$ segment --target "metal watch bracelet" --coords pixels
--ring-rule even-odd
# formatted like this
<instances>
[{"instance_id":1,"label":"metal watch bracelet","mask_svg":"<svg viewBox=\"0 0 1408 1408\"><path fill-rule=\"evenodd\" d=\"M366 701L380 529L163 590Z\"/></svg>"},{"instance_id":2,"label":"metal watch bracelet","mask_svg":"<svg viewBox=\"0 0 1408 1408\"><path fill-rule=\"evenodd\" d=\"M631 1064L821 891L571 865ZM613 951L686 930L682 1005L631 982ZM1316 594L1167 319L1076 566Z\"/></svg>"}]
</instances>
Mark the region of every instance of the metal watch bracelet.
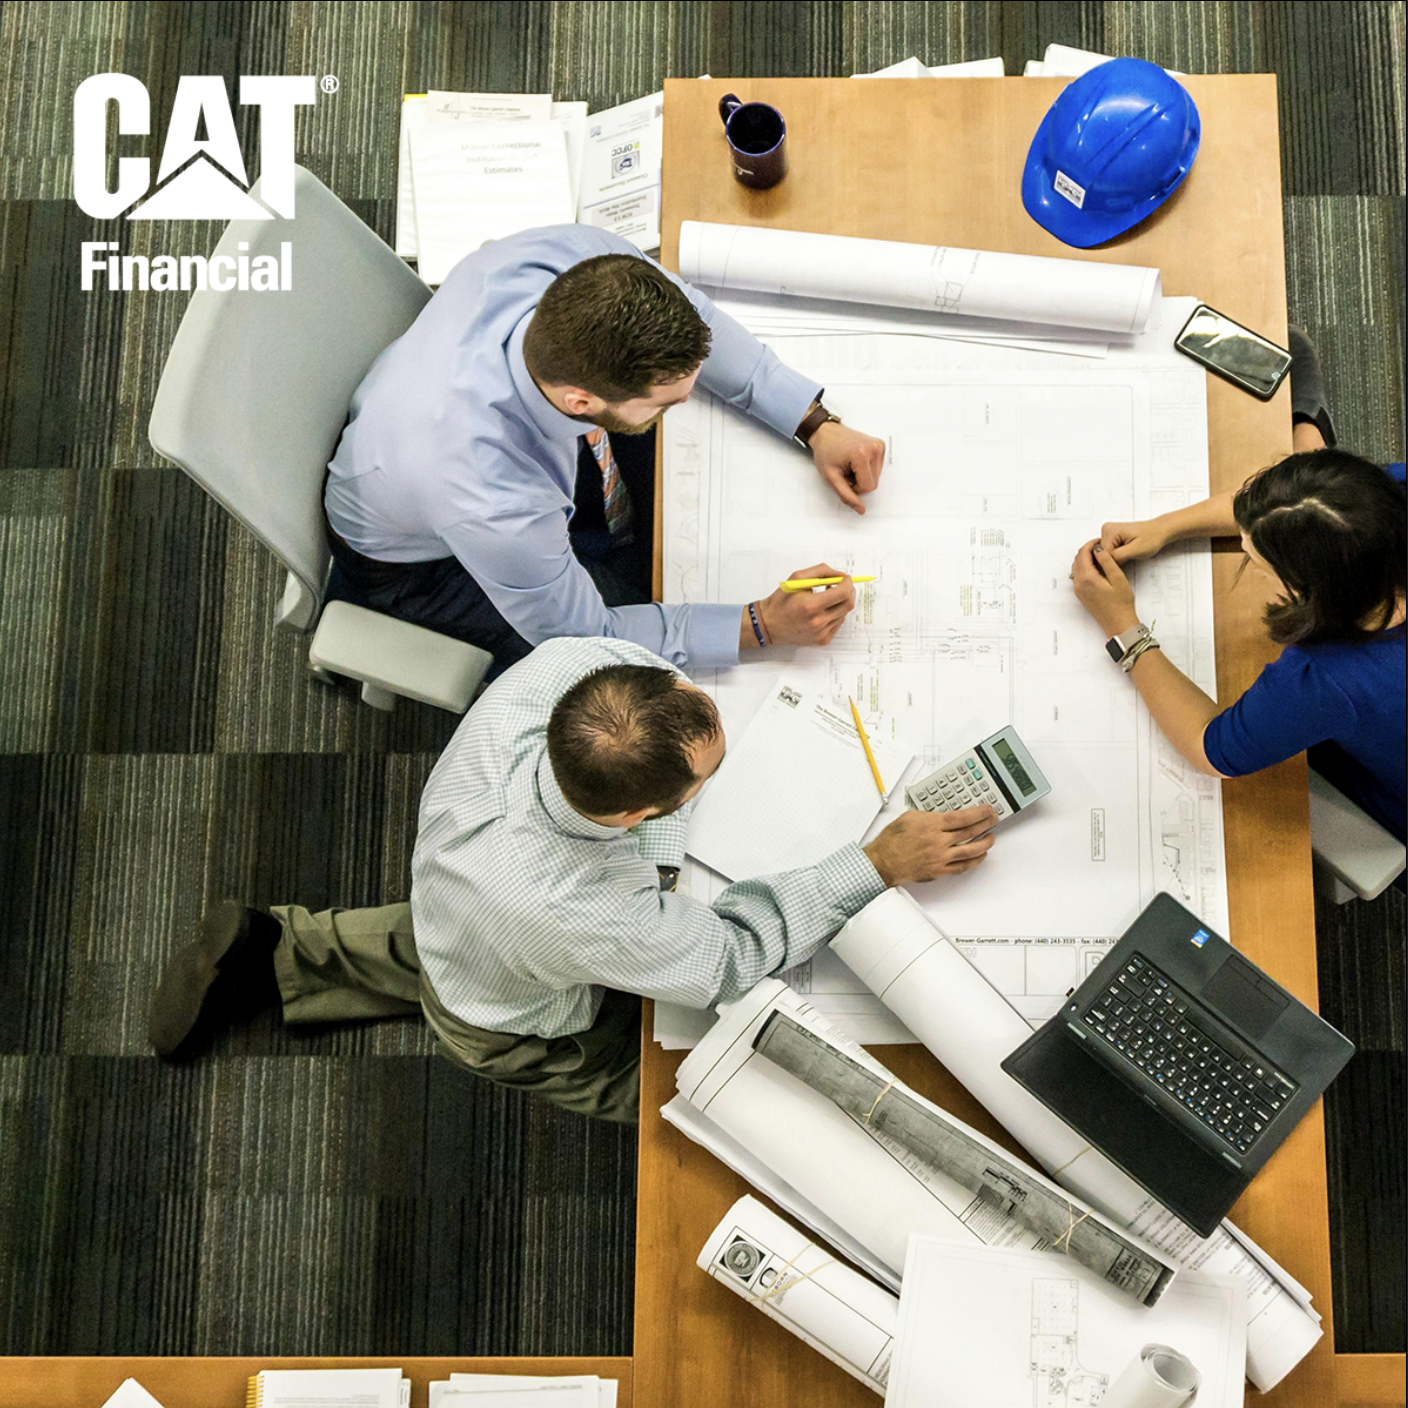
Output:
<instances>
[{"instance_id":1,"label":"metal watch bracelet","mask_svg":"<svg viewBox=\"0 0 1408 1408\"><path fill-rule=\"evenodd\" d=\"M1146 635L1134 645L1122 659L1119 665L1124 673L1130 673L1140 656L1148 650L1161 648L1158 641L1151 635Z\"/></svg>"}]
</instances>

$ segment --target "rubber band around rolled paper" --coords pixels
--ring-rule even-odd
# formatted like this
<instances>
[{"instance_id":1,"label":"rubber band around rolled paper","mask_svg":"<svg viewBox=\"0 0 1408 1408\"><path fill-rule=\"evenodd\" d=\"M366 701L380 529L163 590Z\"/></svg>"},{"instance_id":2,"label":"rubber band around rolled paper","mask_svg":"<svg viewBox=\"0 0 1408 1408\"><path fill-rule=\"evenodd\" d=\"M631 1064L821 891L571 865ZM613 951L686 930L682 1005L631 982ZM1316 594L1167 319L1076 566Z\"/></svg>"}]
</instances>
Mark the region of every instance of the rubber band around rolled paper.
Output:
<instances>
[{"instance_id":1,"label":"rubber band around rolled paper","mask_svg":"<svg viewBox=\"0 0 1408 1408\"><path fill-rule=\"evenodd\" d=\"M1048 1177L1055 1179L1086 1153L1092 1150L1094 1146L1086 1144L1071 1158L1054 1170L1049 1171Z\"/></svg>"},{"instance_id":2,"label":"rubber band around rolled paper","mask_svg":"<svg viewBox=\"0 0 1408 1408\"><path fill-rule=\"evenodd\" d=\"M796 1260L810 1247L816 1244L807 1243L779 1270L772 1286L762 1293L753 1293L754 1300L769 1301L780 1296L786 1291L810 1279L828 1266L836 1264L836 1258L828 1257L808 1272L801 1273L790 1283L785 1281L786 1274L791 1270Z\"/></svg>"},{"instance_id":3,"label":"rubber band around rolled paper","mask_svg":"<svg viewBox=\"0 0 1408 1408\"><path fill-rule=\"evenodd\" d=\"M878 1107L883 1099L897 1083L898 1077L892 1076L888 1084L881 1090L864 1118L864 1125L869 1126Z\"/></svg>"},{"instance_id":4,"label":"rubber band around rolled paper","mask_svg":"<svg viewBox=\"0 0 1408 1408\"><path fill-rule=\"evenodd\" d=\"M1065 1232L1060 1235L1052 1245L1054 1250L1061 1250L1063 1254L1070 1256L1070 1239L1074 1231L1084 1220L1092 1215L1094 1209L1089 1209L1078 1219L1074 1218L1074 1209L1067 1195L1066 1201L1069 1225ZM1064 1241L1065 1247L1060 1246Z\"/></svg>"}]
</instances>

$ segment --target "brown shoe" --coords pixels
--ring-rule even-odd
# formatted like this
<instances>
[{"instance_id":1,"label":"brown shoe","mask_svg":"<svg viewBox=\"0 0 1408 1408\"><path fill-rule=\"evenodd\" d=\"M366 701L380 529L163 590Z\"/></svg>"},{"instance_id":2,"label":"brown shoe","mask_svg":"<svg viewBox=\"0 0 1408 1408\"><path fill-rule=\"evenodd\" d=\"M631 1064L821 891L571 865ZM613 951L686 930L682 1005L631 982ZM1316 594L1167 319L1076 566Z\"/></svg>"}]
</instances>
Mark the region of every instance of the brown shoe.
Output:
<instances>
[{"instance_id":1,"label":"brown shoe","mask_svg":"<svg viewBox=\"0 0 1408 1408\"><path fill-rule=\"evenodd\" d=\"M177 1054L201 1027L213 1029L220 1016L228 1016L230 1002L224 1001L238 990L247 997L251 990L261 990L260 995L273 999L277 992L273 970L273 951L281 935L281 925L270 915L226 898L213 905L203 919L198 941L178 952L164 971L149 1012L149 1038L158 1055L169 1058Z\"/></svg>"}]
</instances>

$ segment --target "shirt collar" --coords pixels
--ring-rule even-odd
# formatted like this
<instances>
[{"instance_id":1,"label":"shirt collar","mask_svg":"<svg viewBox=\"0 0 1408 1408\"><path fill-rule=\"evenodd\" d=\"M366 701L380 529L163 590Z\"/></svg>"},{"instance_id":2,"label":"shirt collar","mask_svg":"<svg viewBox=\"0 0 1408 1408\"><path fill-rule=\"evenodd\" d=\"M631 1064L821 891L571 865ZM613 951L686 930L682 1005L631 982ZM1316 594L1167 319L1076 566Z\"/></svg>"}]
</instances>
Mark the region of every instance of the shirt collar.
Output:
<instances>
[{"instance_id":1,"label":"shirt collar","mask_svg":"<svg viewBox=\"0 0 1408 1408\"><path fill-rule=\"evenodd\" d=\"M523 350L524 337L532 315L530 310L518 323L510 336L507 346L507 361L511 379L520 401L535 425L547 440L569 444L588 432L592 427L567 415L555 407L537 386L527 368Z\"/></svg>"},{"instance_id":2,"label":"shirt collar","mask_svg":"<svg viewBox=\"0 0 1408 1408\"><path fill-rule=\"evenodd\" d=\"M577 811L567 800L562 792L550 763L545 747L539 761L537 772L538 789L545 809L553 823L566 834L585 839L611 839L625 834L625 828L607 826L592 820Z\"/></svg>"}]
</instances>

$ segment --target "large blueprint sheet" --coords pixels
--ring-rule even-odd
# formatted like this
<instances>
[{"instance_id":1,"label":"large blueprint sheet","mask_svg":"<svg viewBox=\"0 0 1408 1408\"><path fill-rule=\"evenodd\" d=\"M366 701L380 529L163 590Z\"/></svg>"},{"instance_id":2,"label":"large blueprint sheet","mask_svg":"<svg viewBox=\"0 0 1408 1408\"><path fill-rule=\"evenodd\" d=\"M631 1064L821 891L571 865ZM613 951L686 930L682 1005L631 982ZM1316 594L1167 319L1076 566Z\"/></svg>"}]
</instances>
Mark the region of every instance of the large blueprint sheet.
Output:
<instances>
[{"instance_id":1,"label":"large blueprint sheet","mask_svg":"<svg viewBox=\"0 0 1408 1408\"><path fill-rule=\"evenodd\" d=\"M1035 1024L1052 1013L1158 890L1165 889L1225 934L1227 917L1219 782L1186 765L1157 731L1130 683L1106 658L1101 631L1074 599L1068 576L1076 549L1107 521L1142 518L1204 498L1208 492L1205 373L1170 347L1194 300L1164 299L1145 335L1097 360L901 337L788 338L779 346L789 363L825 384L827 404L851 424L888 439L885 473L862 519L839 504L797 448L703 394L665 419L664 599L741 602L761 596L792 570L819 561L878 576L830 648L762 655L697 678L717 698L729 733L739 734L781 669L811 679L844 712L851 694L872 733L908 741L919 756L911 777L1011 722L1052 783L1052 794L1002 828L987 861L969 874L915 888L916 898L1023 1016ZM1210 553L1205 544L1186 544L1134 569L1139 608L1170 658L1215 697ZM905 1040L905 1030L823 962L788 975L813 1003L863 1041ZM693 865L682 879L692 893L711 899L724 882ZM903 805L902 792L875 824L878 831Z\"/></svg>"}]
</instances>

